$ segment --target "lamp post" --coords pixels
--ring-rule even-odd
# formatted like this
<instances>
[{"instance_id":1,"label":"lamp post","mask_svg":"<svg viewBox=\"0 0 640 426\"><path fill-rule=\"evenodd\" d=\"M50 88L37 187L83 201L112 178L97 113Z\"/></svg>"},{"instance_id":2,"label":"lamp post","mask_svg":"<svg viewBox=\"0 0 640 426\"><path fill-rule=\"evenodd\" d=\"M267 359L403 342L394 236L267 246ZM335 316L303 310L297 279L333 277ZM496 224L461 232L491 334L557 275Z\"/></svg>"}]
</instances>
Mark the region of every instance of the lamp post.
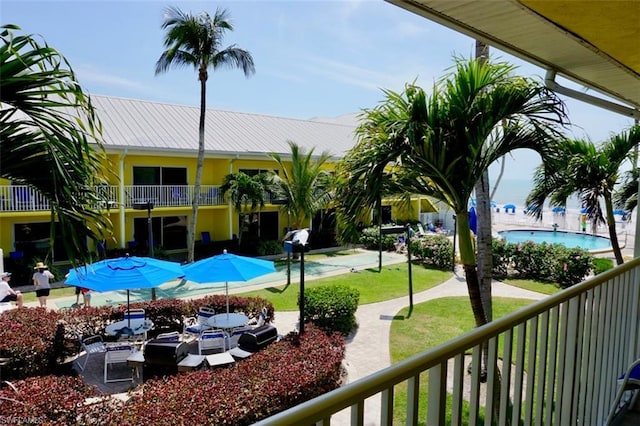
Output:
<instances>
[{"instance_id":1,"label":"lamp post","mask_svg":"<svg viewBox=\"0 0 640 426\"><path fill-rule=\"evenodd\" d=\"M291 234L291 240L284 242L285 250L289 253L300 253L300 281L299 304L300 311L299 328L299 335L304 334L304 312L305 308L304 299L304 295L305 285L304 280L305 276L304 265L304 253L310 250L308 242L309 237L309 233L307 229L290 231L287 235Z\"/></svg>"},{"instance_id":2,"label":"lamp post","mask_svg":"<svg viewBox=\"0 0 640 426\"><path fill-rule=\"evenodd\" d=\"M405 227L407 235L406 239L407 243L408 269L409 293L409 299L410 303L409 312L409 317L413 310L413 297L412 274L412 268L411 249L412 233L411 224L407 223Z\"/></svg>"},{"instance_id":3,"label":"lamp post","mask_svg":"<svg viewBox=\"0 0 640 426\"><path fill-rule=\"evenodd\" d=\"M147 202L135 203L133 205L133 210L147 210L148 239L148 255L150 258L154 258L153 235L152 219L151 212L154 207L154 203L149 200L145 201ZM155 288L152 288L151 295L151 300L156 300L156 292Z\"/></svg>"}]
</instances>

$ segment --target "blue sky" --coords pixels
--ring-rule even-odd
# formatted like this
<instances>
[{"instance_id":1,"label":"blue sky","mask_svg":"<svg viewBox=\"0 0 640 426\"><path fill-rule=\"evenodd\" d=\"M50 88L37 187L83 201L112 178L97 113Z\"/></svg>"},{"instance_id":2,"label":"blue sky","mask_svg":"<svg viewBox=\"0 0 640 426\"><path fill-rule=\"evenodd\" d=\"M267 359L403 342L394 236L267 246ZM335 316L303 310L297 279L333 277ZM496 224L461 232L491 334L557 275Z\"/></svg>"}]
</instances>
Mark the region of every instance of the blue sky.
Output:
<instances>
[{"instance_id":1,"label":"blue sky","mask_svg":"<svg viewBox=\"0 0 640 426\"><path fill-rule=\"evenodd\" d=\"M207 107L304 119L315 117L333 117L373 107L383 100L382 88L401 91L406 83L415 80L427 90L451 66L453 56L472 57L474 50L474 40L383 1L304 1L165 2L149 1L54 1L2 0L0 9L1 24L13 23L21 26L24 32L38 34L67 57L83 85L90 93L197 106L199 102L199 86L194 69L172 69L160 76L154 76L155 64L163 49L163 11L168 6L176 6L185 11L214 13L216 6L227 9L235 28L225 36L224 45L236 44L252 53L257 73L247 79L240 70L224 69L211 73L207 87ZM632 125L632 120L577 101L567 100L574 137L585 137L597 142ZM518 153L509 163L507 177L528 177L537 162L536 154ZM492 48L492 56L519 65L518 73L543 77L544 71ZM560 80L563 85L577 87Z\"/></svg>"}]
</instances>

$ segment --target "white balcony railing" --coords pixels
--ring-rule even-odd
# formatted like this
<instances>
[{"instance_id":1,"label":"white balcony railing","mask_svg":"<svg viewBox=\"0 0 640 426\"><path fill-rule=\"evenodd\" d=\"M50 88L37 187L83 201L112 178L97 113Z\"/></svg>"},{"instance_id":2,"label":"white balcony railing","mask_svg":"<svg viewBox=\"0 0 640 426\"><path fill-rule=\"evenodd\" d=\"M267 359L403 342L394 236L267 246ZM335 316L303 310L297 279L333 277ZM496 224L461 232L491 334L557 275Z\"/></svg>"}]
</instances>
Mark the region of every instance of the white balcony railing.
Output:
<instances>
[{"instance_id":1,"label":"white balcony railing","mask_svg":"<svg viewBox=\"0 0 640 426\"><path fill-rule=\"evenodd\" d=\"M440 346L400 362L376 373L261 421L259 425L305 424L330 425L334 415L346 409L348 413L339 413L338 419L348 418L351 425L375 424L394 425L394 391L400 383L408 387L405 414L408 425L425 424L430 426L447 424L498 425L604 425L611 409L617 392L617 379L630 363L640 356L638 307L640 292L640 259L636 259L549 297ZM480 381L481 346L488 342L488 380L485 384ZM464 364L467 353L472 353L470 380L463 380L468 371ZM419 417L420 400L426 404L426 413ZM496 366L501 366L500 383L495 378ZM427 386L421 389L419 380L427 378ZM375 398L379 409L370 405Z\"/></svg>"},{"instance_id":2,"label":"white balcony railing","mask_svg":"<svg viewBox=\"0 0 640 426\"><path fill-rule=\"evenodd\" d=\"M193 185L124 185L124 199L120 200L118 185L96 187L96 191L100 191L107 197L109 208L117 208L122 205L126 208L132 208L134 203L150 201L154 203L154 208L169 207L190 207L195 192ZM0 189L0 212L29 212L48 211L50 207L48 200L35 190L25 185L2 185ZM218 185L202 185L200 189L199 206L207 206L227 205Z\"/></svg>"}]
</instances>

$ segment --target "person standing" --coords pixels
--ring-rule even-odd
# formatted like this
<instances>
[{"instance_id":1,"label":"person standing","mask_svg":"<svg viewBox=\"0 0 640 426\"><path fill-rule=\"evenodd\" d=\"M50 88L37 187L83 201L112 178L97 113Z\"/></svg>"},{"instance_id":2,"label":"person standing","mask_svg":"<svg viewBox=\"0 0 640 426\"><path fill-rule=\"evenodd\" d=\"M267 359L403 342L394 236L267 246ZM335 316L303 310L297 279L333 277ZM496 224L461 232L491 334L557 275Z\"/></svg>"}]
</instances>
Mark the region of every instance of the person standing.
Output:
<instances>
[{"instance_id":1,"label":"person standing","mask_svg":"<svg viewBox=\"0 0 640 426\"><path fill-rule=\"evenodd\" d=\"M35 272L32 277L34 286L36 290L36 295L40 303L40 307L46 307L47 299L50 293L50 280L56 277L48 270L48 266L42 262L38 262L34 268Z\"/></svg>"},{"instance_id":2,"label":"person standing","mask_svg":"<svg viewBox=\"0 0 640 426\"><path fill-rule=\"evenodd\" d=\"M0 302L6 302L15 301L18 308L22 308L23 304L23 296L20 291L15 291L10 287L9 282L11 277L11 273L7 272L3 272L0 276L1 277L0 284Z\"/></svg>"}]
</instances>

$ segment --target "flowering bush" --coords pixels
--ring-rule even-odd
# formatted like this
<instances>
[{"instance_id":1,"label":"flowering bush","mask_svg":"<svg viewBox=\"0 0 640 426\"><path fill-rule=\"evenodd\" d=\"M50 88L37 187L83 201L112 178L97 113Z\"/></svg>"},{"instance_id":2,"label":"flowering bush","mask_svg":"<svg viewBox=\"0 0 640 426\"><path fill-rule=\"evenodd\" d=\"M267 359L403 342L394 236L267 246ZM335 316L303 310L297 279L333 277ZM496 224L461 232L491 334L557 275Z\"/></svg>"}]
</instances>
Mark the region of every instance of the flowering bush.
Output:
<instances>
[{"instance_id":1,"label":"flowering bush","mask_svg":"<svg viewBox=\"0 0 640 426\"><path fill-rule=\"evenodd\" d=\"M442 270L449 270L452 268L453 256L453 244L450 239L443 235L428 235L411 241L411 247L412 257L421 260L424 264L433 266Z\"/></svg>"},{"instance_id":2,"label":"flowering bush","mask_svg":"<svg viewBox=\"0 0 640 426\"><path fill-rule=\"evenodd\" d=\"M279 342L274 343L247 359L226 368L183 373L167 378L150 380L143 384L140 392L135 393L128 402L105 402L89 406L77 424L89 424L99 419L99 424L138 425L171 425L187 423L201 425L248 425L339 387L343 371L341 363L344 357L344 340L339 334L328 335L310 324L302 337L293 332Z\"/></svg>"},{"instance_id":3,"label":"flowering bush","mask_svg":"<svg viewBox=\"0 0 640 426\"><path fill-rule=\"evenodd\" d=\"M518 277L558 283L562 287L568 287L584 280L593 269L593 256L581 249L569 248L559 244L537 244L530 241L522 243L508 243L498 240L493 240L493 273L497 276L506 277L513 274Z\"/></svg>"}]
</instances>

